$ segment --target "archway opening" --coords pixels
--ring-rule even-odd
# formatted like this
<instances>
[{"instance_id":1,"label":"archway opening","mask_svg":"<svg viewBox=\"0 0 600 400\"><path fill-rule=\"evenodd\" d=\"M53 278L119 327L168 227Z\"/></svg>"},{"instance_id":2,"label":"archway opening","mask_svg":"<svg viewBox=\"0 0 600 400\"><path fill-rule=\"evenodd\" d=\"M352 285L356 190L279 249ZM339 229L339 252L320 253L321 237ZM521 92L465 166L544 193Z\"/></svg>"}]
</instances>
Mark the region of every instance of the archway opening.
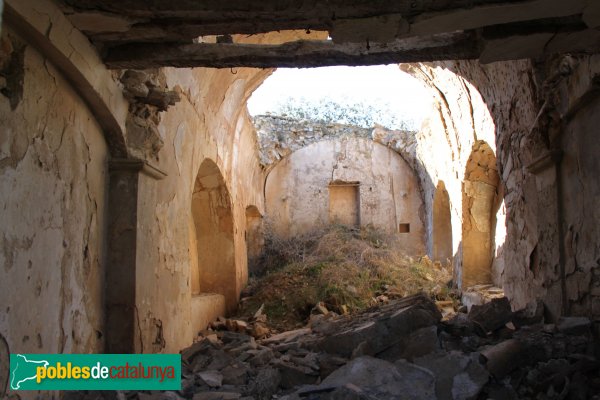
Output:
<instances>
[{"instance_id":1,"label":"archway opening","mask_svg":"<svg viewBox=\"0 0 600 400\"><path fill-rule=\"evenodd\" d=\"M191 232L190 246L192 263L191 283L192 295L198 295L212 293L224 296L228 311L234 309L237 300L235 284L236 278L233 223L233 219L230 195L218 166L211 159L205 159L201 165L198 171L192 196L191 209L194 228Z\"/></svg>"},{"instance_id":2,"label":"archway opening","mask_svg":"<svg viewBox=\"0 0 600 400\"><path fill-rule=\"evenodd\" d=\"M247 254L248 270L249 274L253 275L258 273L260 258L263 250L264 244L263 217L256 206L251 205L246 208L246 231L245 235L247 250Z\"/></svg>"},{"instance_id":3,"label":"archway opening","mask_svg":"<svg viewBox=\"0 0 600 400\"><path fill-rule=\"evenodd\" d=\"M453 255L452 240L452 231L450 205L449 195L444 182L440 180L437 185L434 196L432 216L432 243L433 245L432 250L433 260L445 263L452 259Z\"/></svg>"},{"instance_id":4,"label":"archway opening","mask_svg":"<svg viewBox=\"0 0 600 400\"><path fill-rule=\"evenodd\" d=\"M463 225L462 246L463 258L461 283L463 288L479 284L487 284L492 282L492 266L494 251L494 235L496 223L496 213L499 182L499 177L494 153L490 146L484 141L476 141L473 146L471 154L466 165L465 179L463 183Z\"/></svg>"}]
</instances>

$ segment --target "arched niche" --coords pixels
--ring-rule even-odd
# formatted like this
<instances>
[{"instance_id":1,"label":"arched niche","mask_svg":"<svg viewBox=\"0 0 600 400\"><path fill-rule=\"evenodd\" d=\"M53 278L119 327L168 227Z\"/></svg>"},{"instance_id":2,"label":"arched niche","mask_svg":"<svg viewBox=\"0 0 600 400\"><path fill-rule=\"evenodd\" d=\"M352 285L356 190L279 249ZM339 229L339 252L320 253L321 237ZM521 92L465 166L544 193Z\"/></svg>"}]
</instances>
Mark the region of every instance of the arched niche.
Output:
<instances>
[{"instance_id":1,"label":"arched niche","mask_svg":"<svg viewBox=\"0 0 600 400\"><path fill-rule=\"evenodd\" d=\"M204 159L198 171L193 190L191 205L191 212L193 224L190 234L191 272L191 285L192 295L217 294L224 296L227 307L230 311L234 308L237 301L236 292L236 277L233 222L232 208L230 195L222 175L217 165L211 159Z\"/></svg>"},{"instance_id":2,"label":"arched niche","mask_svg":"<svg viewBox=\"0 0 600 400\"><path fill-rule=\"evenodd\" d=\"M461 287L466 287L479 284L487 284L492 282L492 266L494 250L494 235L496 223L496 214L499 179L496 162L496 158L492 149L485 141L476 141L473 146L471 154L466 165L465 178L463 184L463 209L462 250L463 254Z\"/></svg>"},{"instance_id":3,"label":"arched niche","mask_svg":"<svg viewBox=\"0 0 600 400\"><path fill-rule=\"evenodd\" d=\"M433 204L433 245L432 252L433 260L445 263L453 258L452 237L452 231L450 205L449 195L444 182L440 180L436 187Z\"/></svg>"},{"instance_id":4,"label":"arched niche","mask_svg":"<svg viewBox=\"0 0 600 400\"><path fill-rule=\"evenodd\" d=\"M251 274L257 273L259 268L258 262L263 249L264 243L263 217L256 206L251 205L246 208L246 231L245 236L247 249L248 269Z\"/></svg>"}]
</instances>

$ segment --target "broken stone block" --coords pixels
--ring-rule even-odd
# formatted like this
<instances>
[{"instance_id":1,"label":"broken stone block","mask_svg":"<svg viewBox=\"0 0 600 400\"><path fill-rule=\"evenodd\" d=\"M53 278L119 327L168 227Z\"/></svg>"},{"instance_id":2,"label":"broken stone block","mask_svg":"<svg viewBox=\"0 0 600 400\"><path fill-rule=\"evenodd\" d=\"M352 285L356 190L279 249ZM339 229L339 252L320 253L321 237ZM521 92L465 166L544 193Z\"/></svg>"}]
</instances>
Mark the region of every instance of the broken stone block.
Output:
<instances>
[{"instance_id":1,"label":"broken stone block","mask_svg":"<svg viewBox=\"0 0 600 400\"><path fill-rule=\"evenodd\" d=\"M511 321L513 313L508 298L502 297L491 301L480 306L474 305L471 309L468 315L469 320L481 329L483 333L491 332L504 326L507 322Z\"/></svg>"},{"instance_id":2,"label":"broken stone block","mask_svg":"<svg viewBox=\"0 0 600 400\"><path fill-rule=\"evenodd\" d=\"M123 74L120 79L121 83L125 86L144 84L146 84L150 79L147 73L143 71L135 70L126 70Z\"/></svg>"},{"instance_id":3,"label":"broken stone block","mask_svg":"<svg viewBox=\"0 0 600 400\"><path fill-rule=\"evenodd\" d=\"M313 384L317 381L319 374L314 371L309 367L297 365L280 359L274 362L272 365L279 370L281 377L280 386L285 389L290 389L300 385Z\"/></svg>"},{"instance_id":4,"label":"broken stone block","mask_svg":"<svg viewBox=\"0 0 600 400\"><path fill-rule=\"evenodd\" d=\"M318 355L318 359L320 375L321 379L323 379L339 368L343 365L347 363L348 359L326 353L322 353Z\"/></svg>"},{"instance_id":5,"label":"broken stone block","mask_svg":"<svg viewBox=\"0 0 600 400\"><path fill-rule=\"evenodd\" d=\"M202 393L197 393L193 395L193 400L236 400L241 398L243 396L239 393L233 392L200 392Z\"/></svg>"},{"instance_id":6,"label":"broken stone block","mask_svg":"<svg viewBox=\"0 0 600 400\"><path fill-rule=\"evenodd\" d=\"M536 301L529 302L524 309L522 309L514 313L513 317L513 321L518 328L525 325L530 325L543 322L544 318L544 303L540 300L534 300Z\"/></svg>"},{"instance_id":7,"label":"broken stone block","mask_svg":"<svg viewBox=\"0 0 600 400\"><path fill-rule=\"evenodd\" d=\"M227 366L234 361L234 358L228 354L224 351L219 349L211 349L209 352L210 359L210 363L206 367L207 370L221 370Z\"/></svg>"},{"instance_id":8,"label":"broken stone block","mask_svg":"<svg viewBox=\"0 0 600 400\"><path fill-rule=\"evenodd\" d=\"M172 91L155 88L151 88L147 97L143 101L148 104L152 105L158 108L159 111L167 111L168 107L174 105L181 100L180 94L175 91Z\"/></svg>"},{"instance_id":9,"label":"broken stone block","mask_svg":"<svg viewBox=\"0 0 600 400\"><path fill-rule=\"evenodd\" d=\"M205 370L207 371L202 371L197 374L209 387L213 388L217 388L222 386L223 380L223 375L219 371L213 370Z\"/></svg>"},{"instance_id":10,"label":"broken stone block","mask_svg":"<svg viewBox=\"0 0 600 400\"><path fill-rule=\"evenodd\" d=\"M516 368L518 367L523 356L523 348L520 342L514 339L511 339L485 349L481 353L481 358L486 368L492 375L498 379L502 379Z\"/></svg>"},{"instance_id":11,"label":"broken stone block","mask_svg":"<svg viewBox=\"0 0 600 400\"><path fill-rule=\"evenodd\" d=\"M181 351L181 358L183 363L189 366L196 364L196 358L200 355L206 354L211 350L209 349L214 349L214 345L210 341L206 340L202 340L193 344L193 345Z\"/></svg>"},{"instance_id":12,"label":"broken stone block","mask_svg":"<svg viewBox=\"0 0 600 400\"><path fill-rule=\"evenodd\" d=\"M559 332L566 334L573 335L581 335L590 333L591 322L589 318L583 317L560 317L556 325Z\"/></svg>"},{"instance_id":13,"label":"broken stone block","mask_svg":"<svg viewBox=\"0 0 600 400\"><path fill-rule=\"evenodd\" d=\"M441 352L427 355L414 360L415 364L423 367L432 372L435 376L435 392L439 400L458 400L475 399L481 390L488 381L489 377L488 373L478 360L479 355L476 352L469 356L459 352L455 352L445 353Z\"/></svg>"},{"instance_id":14,"label":"broken stone block","mask_svg":"<svg viewBox=\"0 0 600 400\"><path fill-rule=\"evenodd\" d=\"M321 383L320 387L342 387L348 384L352 384L374 398L391 399L409 399L416 400L435 399L434 386L434 377L430 372L413 364L402 362L395 364L386 361L366 356L357 358L332 373Z\"/></svg>"},{"instance_id":15,"label":"broken stone block","mask_svg":"<svg viewBox=\"0 0 600 400\"><path fill-rule=\"evenodd\" d=\"M419 329L412 333L404 340L395 345L378 355L378 357L389 361L394 361L400 359L405 359L411 362L414 358L423 356L439 350L441 350L439 339L437 333L438 329L436 325L431 326Z\"/></svg>"},{"instance_id":16,"label":"broken stone block","mask_svg":"<svg viewBox=\"0 0 600 400\"><path fill-rule=\"evenodd\" d=\"M223 384L239 386L245 385L247 381L249 371L247 367L241 364L237 363L237 364L227 366L221 371L223 378Z\"/></svg>"},{"instance_id":17,"label":"broken stone block","mask_svg":"<svg viewBox=\"0 0 600 400\"><path fill-rule=\"evenodd\" d=\"M384 310L377 314L373 318L357 322L344 327L340 326L337 332L323 338L317 346L322 350L337 354L346 357L350 357L358 346L367 346L373 354L378 354L396 345L400 345L410 333L420 328L436 324L441 318L441 314L433 302L424 296L418 295L386 305Z\"/></svg>"},{"instance_id":18,"label":"broken stone block","mask_svg":"<svg viewBox=\"0 0 600 400\"><path fill-rule=\"evenodd\" d=\"M277 369L268 367L268 368L260 369L256 376L249 384L249 393L257 400L270 400L277 391L281 381L281 375Z\"/></svg>"},{"instance_id":19,"label":"broken stone block","mask_svg":"<svg viewBox=\"0 0 600 400\"><path fill-rule=\"evenodd\" d=\"M258 367L263 366L269 363L274 357L273 351L269 348L264 348L257 350L251 350L248 352L251 357L248 362L254 367Z\"/></svg>"}]
</instances>

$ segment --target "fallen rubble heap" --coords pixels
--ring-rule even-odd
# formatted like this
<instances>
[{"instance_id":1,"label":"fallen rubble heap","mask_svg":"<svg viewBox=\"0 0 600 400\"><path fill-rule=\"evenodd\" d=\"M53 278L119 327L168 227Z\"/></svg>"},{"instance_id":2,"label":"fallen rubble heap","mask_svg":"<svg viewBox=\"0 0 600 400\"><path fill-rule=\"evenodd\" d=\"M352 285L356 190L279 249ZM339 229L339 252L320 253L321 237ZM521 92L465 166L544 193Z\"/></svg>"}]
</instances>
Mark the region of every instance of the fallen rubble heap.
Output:
<instances>
[{"instance_id":1,"label":"fallen rubble heap","mask_svg":"<svg viewBox=\"0 0 600 400\"><path fill-rule=\"evenodd\" d=\"M349 400L389 399L440 400L453 399L600 399L600 363L596 357L597 345L592 337L590 319L574 317L562 318L555 324L544 324L540 313L536 309L512 313L507 298L499 298L443 321L440 311L425 295L415 295L374 307L354 316L339 316L333 313L313 315L307 327L257 340L266 333L253 325L264 326L266 317L258 313L254 321L223 320L212 325L222 330L203 332L198 341L182 352L182 386L179 392L135 392L119 393L117 398L215 400L240 399L251 400L278 399L285 400L311 399ZM99 398L97 393L86 398Z\"/></svg>"}]
</instances>

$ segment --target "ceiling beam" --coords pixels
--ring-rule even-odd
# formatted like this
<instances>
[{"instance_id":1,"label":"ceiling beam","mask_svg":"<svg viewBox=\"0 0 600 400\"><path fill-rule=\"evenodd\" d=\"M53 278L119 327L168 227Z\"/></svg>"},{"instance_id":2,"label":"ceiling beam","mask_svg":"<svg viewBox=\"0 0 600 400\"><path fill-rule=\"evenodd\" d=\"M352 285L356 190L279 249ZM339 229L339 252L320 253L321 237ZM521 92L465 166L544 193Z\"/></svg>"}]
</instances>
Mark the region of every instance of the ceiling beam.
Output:
<instances>
[{"instance_id":1,"label":"ceiling beam","mask_svg":"<svg viewBox=\"0 0 600 400\"><path fill-rule=\"evenodd\" d=\"M64 10L75 26L86 34L96 43L159 42L172 42L189 43L192 39L200 36L234 34L254 34L285 30L313 30L330 31L336 41L335 32L339 30L352 30L353 25L358 36L371 34L371 41L377 40L372 34L401 16L402 22L398 28L398 38L407 32L402 28L410 26L410 36L420 36L471 29L495 24L580 14L588 0L514 0L510 1L496 0L409 0L388 1L380 0L312 0L280 2L270 1L253 2L241 1L203 1L181 0L162 1L122 0L63 0L67 5ZM99 24L94 22L94 14L105 23Z\"/></svg>"},{"instance_id":2,"label":"ceiling beam","mask_svg":"<svg viewBox=\"0 0 600 400\"><path fill-rule=\"evenodd\" d=\"M298 41L275 45L233 44L229 43L167 44L132 44L115 47L108 50L104 58L105 63L109 68L120 69L127 68L138 69L155 68L168 66L175 67L204 67L221 68L244 67L270 68L283 67L317 67L337 65L375 65L408 62L421 62L442 60L476 59L481 53L478 37L474 32L464 33L456 33L414 38L401 39L385 44L350 43L336 44L331 41Z\"/></svg>"}]
</instances>

